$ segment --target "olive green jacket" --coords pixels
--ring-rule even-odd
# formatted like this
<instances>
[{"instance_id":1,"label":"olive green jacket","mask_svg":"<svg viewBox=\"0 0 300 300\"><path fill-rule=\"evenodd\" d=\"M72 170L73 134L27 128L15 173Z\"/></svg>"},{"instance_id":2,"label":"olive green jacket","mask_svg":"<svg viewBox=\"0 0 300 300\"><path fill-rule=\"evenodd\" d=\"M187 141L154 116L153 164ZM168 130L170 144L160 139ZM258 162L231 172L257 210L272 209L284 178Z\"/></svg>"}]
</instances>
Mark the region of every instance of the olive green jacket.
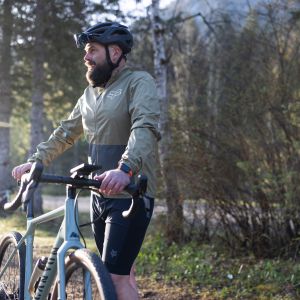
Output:
<instances>
[{"instance_id":1,"label":"olive green jacket","mask_svg":"<svg viewBox=\"0 0 300 300\"><path fill-rule=\"evenodd\" d=\"M118 167L119 162L123 162L131 168L135 178L139 173L148 176L148 195L154 198L156 187L156 174L158 163L157 152L157 143L160 137L158 126L160 107L154 80L148 73L140 71L133 71L126 67L111 78L105 88L97 88L87 87L67 120L63 120L60 125L52 134L48 140L38 145L37 152L27 161L41 160L46 166L59 155L72 146L77 139L84 133L89 145L89 163L101 165L102 169L100 173ZM115 197L124 197L124 193Z\"/></svg>"}]
</instances>

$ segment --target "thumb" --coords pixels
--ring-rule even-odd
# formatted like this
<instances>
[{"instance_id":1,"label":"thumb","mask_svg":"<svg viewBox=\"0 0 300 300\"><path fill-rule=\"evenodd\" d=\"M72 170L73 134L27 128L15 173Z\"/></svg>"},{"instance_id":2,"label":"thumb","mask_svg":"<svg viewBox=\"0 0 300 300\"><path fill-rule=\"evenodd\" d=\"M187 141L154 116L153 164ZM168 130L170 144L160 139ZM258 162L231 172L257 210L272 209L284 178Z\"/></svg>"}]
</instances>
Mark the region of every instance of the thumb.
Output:
<instances>
[{"instance_id":1,"label":"thumb","mask_svg":"<svg viewBox=\"0 0 300 300\"><path fill-rule=\"evenodd\" d=\"M94 176L94 179L99 180L103 180L105 178L106 174L106 172L103 173L99 175Z\"/></svg>"}]
</instances>

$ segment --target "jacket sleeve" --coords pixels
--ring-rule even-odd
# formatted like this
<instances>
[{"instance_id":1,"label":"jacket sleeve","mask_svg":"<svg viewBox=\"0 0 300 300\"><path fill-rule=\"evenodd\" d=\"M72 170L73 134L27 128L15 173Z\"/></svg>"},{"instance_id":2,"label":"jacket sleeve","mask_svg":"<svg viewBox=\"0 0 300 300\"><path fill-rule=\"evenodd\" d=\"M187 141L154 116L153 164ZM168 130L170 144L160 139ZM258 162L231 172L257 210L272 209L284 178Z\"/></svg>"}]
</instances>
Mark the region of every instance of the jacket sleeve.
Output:
<instances>
[{"instance_id":1,"label":"jacket sleeve","mask_svg":"<svg viewBox=\"0 0 300 300\"><path fill-rule=\"evenodd\" d=\"M138 173L147 159L152 158L157 148L157 143L160 138L160 134L158 129L158 125L160 113L160 106L155 84L153 79L148 73L146 76L139 79L134 82L131 87L130 92L129 113L131 117L131 131L125 152L123 154L120 163L124 163L130 167L134 174Z\"/></svg>"},{"instance_id":2,"label":"jacket sleeve","mask_svg":"<svg viewBox=\"0 0 300 300\"><path fill-rule=\"evenodd\" d=\"M43 164L48 165L58 156L71 147L74 143L80 136L83 132L82 119L80 109L80 99L79 99L71 114L69 116L67 120L63 120L58 128L54 130L54 131L49 138L48 141L40 143L37 147L37 151L28 159L28 162L33 162L39 160L43 162Z\"/></svg>"}]
</instances>

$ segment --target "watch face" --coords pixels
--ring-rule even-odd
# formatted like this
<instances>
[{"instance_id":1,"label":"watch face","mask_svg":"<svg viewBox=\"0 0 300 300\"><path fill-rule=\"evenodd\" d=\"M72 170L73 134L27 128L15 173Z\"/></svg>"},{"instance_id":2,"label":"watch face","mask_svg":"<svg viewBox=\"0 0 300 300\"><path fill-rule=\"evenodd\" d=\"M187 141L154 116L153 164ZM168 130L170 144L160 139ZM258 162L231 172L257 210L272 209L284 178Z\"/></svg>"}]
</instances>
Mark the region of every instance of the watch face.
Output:
<instances>
[{"instance_id":1,"label":"watch face","mask_svg":"<svg viewBox=\"0 0 300 300\"><path fill-rule=\"evenodd\" d=\"M122 164L121 165L120 169L125 172L128 173L132 170L127 166L128 165Z\"/></svg>"},{"instance_id":2,"label":"watch face","mask_svg":"<svg viewBox=\"0 0 300 300\"><path fill-rule=\"evenodd\" d=\"M120 170L127 174L131 177L133 176L133 173L130 167L123 163L119 166L119 168Z\"/></svg>"}]
</instances>

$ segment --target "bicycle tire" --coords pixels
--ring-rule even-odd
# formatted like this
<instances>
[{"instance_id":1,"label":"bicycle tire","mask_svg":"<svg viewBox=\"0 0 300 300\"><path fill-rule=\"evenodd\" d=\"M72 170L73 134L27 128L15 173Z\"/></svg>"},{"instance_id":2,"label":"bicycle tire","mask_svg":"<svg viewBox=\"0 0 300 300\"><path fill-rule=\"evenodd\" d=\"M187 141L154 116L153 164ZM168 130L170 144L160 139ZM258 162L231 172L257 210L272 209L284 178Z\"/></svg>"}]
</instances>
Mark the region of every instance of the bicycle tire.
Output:
<instances>
[{"instance_id":1,"label":"bicycle tire","mask_svg":"<svg viewBox=\"0 0 300 300\"><path fill-rule=\"evenodd\" d=\"M26 249L24 242L18 250L16 254L1 278L0 279L0 300L12 299L17 300L24 300L24 293L25 271L25 267ZM13 251L23 236L18 232L10 232L1 237L0 242L0 270L1 270L12 251Z\"/></svg>"},{"instance_id":2,"label":"bicycle tire","mask_svg":"<svg viewBox=\"0 0 300 300\"><path fill-rule=\"evenodd\" d=\"M79 295L69 294L69 284L71 280L73 274L77 271L81 269L90 273L93 282L93 299L100 300L117 300L117 298L113 283L110 275L106 269L99 256L92 252L86 249L78 249L70 254L66 259L65 267L66 281L66 287L67 299L75 300L84 299L84 297ZM57 300L58 296L58 284L57 279L52 293L51 300ZM77 281L78 283L80 282L82 287L84 286L82 278L81 281ZM79 285L76 285L76 288L79 288ZM94 294L95 290L96 294ZM84 295L84 288L83 293Z\"/></svg>"}]
</instances>

